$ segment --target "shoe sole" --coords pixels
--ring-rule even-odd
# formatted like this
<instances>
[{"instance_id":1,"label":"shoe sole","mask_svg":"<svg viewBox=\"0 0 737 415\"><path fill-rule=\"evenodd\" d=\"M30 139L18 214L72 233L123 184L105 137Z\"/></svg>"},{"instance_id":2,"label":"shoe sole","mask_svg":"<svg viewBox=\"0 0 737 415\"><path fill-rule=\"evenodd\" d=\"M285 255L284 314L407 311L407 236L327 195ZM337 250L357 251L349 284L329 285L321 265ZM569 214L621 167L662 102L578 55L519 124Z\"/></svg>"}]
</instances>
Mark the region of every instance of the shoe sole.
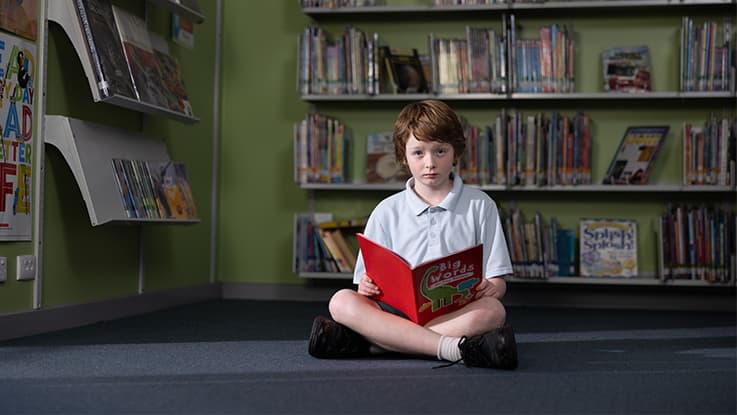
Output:
<instances>
[{"instance_id":1,"label":"shoe sole","mask_svg":"<svg viewBox=\"0 0 737 415\"><path fill-rule=\"evenodd\" d=\"M317 347L318 335L321 327L326 318L322 316L317 316L313 321L309 339L309 343L308 352L311 356L318 358L325 358L325 356L317 353Z\"/></svg>"}]
</instances>

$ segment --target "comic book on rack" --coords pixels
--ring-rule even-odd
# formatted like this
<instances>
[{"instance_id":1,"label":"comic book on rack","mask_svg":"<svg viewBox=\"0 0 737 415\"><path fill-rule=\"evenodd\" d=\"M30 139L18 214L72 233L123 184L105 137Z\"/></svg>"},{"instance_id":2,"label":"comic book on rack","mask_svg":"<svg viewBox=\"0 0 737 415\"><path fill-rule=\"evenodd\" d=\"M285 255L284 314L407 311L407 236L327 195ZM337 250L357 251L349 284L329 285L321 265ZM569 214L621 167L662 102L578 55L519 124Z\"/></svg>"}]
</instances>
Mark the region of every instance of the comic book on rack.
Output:
<instances>
[{"instance_id":1,"label":"comic book on rack","mask_svg":"<svg viewBox=\"0 0 737 415\"><path fill-rule=\"evenodd\" d=\"M383 292L376 298L402 311L414 322L423 325L440 316L458 309L473 301L483 276L482 260L483 256L483 244L478 244L466 249L438 258L424 262L413 267L401 256L389 249L367 238L362 233L356 233L367 274Z\"/></svg>"},{"instance_id":2,"label":"comic book on rack","mask_svg":"<svg viewBox=\"0 0 737 415\"><path fill-rule=\"evenodd\" d=\"M136 99L132 78L127 65L125 56L117 29L110 0L75 0L76 9L84 34L88 52L93 65L98 88L105 98L115 95Z\"/></svg>"},{"instance_id":3,"label":"comic book on rack","mask_svg":"<svg viewBox=\"0 0 737 415\"><path fill-rule=\"evenodd\" d=\"M132 76L134 89L140 101L162 108L169 108L169 102L166 96L159 66L145 21L138 16L130 13L113 5L113 13L124 52L128 69Z\"/></svg>"}]
</instances>

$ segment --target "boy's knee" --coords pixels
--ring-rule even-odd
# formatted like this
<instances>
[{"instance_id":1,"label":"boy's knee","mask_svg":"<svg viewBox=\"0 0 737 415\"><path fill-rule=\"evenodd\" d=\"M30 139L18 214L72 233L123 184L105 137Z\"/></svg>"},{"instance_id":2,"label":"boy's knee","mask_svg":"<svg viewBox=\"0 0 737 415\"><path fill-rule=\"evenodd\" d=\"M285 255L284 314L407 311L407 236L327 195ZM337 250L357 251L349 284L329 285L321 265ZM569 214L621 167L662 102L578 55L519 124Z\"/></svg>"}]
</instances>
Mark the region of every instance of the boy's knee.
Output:
<instances>
[{"instance_id":1,"label":"boy's knee","mask_svg":"<svg viewBox=\"0 0 737 415\"><path fill-rule=\"evenodd\" d=\"M354 296L357 295L355 291L348 289L341 289L334 294L329 301L328 308L332 318L336 321L339 322L345 321L346 317L350 312L352 305L355 300Z\"/></svg>"},{"instance_id":2,"label":"boy's knee","mask_svg":"<svg viewBox=\"0 0 737 415\"><path fill-rule=\"evenodd\" d=\"M485 311L478 316L482 321L479 322L481 326L486 326L489 330L497 328L503 325L506 320L506 311L502 303L498 299L490 297L485 297L478 300L484 302L482 309Z\"/></svg>"}]
</instances>

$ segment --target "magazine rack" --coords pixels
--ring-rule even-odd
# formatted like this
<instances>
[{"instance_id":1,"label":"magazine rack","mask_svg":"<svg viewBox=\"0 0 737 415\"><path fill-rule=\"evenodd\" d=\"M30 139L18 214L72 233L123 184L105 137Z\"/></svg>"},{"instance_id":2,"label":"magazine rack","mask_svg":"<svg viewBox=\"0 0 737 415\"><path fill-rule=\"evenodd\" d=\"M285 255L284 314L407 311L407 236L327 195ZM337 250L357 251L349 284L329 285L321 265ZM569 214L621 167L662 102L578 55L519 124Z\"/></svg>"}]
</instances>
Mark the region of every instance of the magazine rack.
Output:
<instances>
[{"instance_id":1,"label":"magazine rack","mask_svg":"<svg viewBox=\"0 0 737 415\"><path fill-rule=\"evenodd\" d=\"M152 138L136 132L115 128L78 119L54 115L45 115L45 142L52 145L58 149L68 164L77 182L86 205L92 226L114 222L123 223L157 222L176 223L197 223L200 219L170 219L128 218L114 177L111 163L111 159L154 160L170 160L164 141Z\"/></svg>"},{"instance_id":2,"label":"magazine rack","mask_svg":"<svg viewBox=\"0 0 737 415\"><path fill-rule=\"evenodd\" d=\"M100 93L92 63L88 52L84 34L72 0L57 0L48 2L48 20L53 21L60 25L70 40L79 58L86 76L95 102L103 102L148 114L164 116L181 122L190 124L198 122L199 118L186 115L172 110L147 103L139 100L117 95L105 97ZM154 3L172 5L168 8L173 8L176 4L170 1L161 0ZM177 8L176 11L190 10Z\"/></svg>"}]
</instances>

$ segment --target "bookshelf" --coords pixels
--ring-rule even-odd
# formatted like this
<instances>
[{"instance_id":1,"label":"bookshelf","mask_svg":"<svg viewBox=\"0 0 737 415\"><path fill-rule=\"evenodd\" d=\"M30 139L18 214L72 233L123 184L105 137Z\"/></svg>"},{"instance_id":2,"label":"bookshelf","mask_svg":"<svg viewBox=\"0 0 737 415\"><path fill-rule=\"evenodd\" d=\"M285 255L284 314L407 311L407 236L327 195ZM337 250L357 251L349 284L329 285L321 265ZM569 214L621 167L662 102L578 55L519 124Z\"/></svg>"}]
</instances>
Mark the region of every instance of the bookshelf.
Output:
<instances>
[{"instance_id":1,"label":"bookshelf","mask_svg":"<svg viewBox=\"0 0 737 415\"><path fill-rule=\"evenodd\" d=\"M95 226L111 223L125 223L130 224L151 222L168 223L197 223L200 219L172 219L128 218L112 171L112 159L165 161L170 160L164 141L126 130L111 127L79 119L54 115L45 115L45 142L57 148L62 154L74 176L86 205L91 224Z\"/></svg>"},{"instance_id":2,"label":"bookshelf","mask_svg":"<svg viewBox=\"0 0 737 415\"><path fill-rule=\"evenodd\" d=\"M465 110L479 112L487 106L494 112L499 108L520 108L524 111L552 111L558 108L592 108L596 111L611 111L622 114L632 111L642 114L652 112L661 117L670 112L687 115L695 120L703 119L706 112L724 110L734 116L736 98L733 73L729 91L679 91L677 75L669 74L657 90L647 93L632 93L600 92L601 86L588 81L583 87L577 83L574 93L533 93L383 94L360 94L340 95L300 94L301 100L311 104L311 108L325 108L328 112L348 114L340 120L350 126L353 113L344 109L346 103L355 103L364 112L376 111L386 116L387 108L396 111L405 103L423 99L436 98L448 102L463 116ZM317 24L336 30L339 24L352 24L357 27L370 26L372 21L387 19L389 25L396 25L409 18L419 21L440 22L440 16L458 26L460 34L465 24L480 25L481 19L495 24L515 13L518 25L541 25L544 20L564 21L573 15L577 21L592 19L622 21L655 19L662 25L661 15L676 17L698 14L720 20L723 15L732 16L733 53L737 6L733 0L684 0L560 1L457 6L395 5L389 0L386 5L370 7L302 8L303 12ZM711 203L734 207L737 200L733 173L731 185L684 185L669 177L644 185L602 185L598 184L539 186L479 185L480 189L491 192L495 200L514 205L520 200L529 205L567 198L585 203L605 204L608 199L614 202L648 205L671 202L688 204ZM588 284L597 285L707 287L717 289L734 288L736 276L732 275L729 283L714 283L703 281L660 279L657 271L645 270L637 278L584 278L576 276L541 279L511 278L512 283L528 284ZM362 183L360 177L352 183L302 183L297 185L308 192L310 207L322 192L362 192L388 195L403 188L403 183L381 184ZM669 28L672 51L665 55L675 63L674 74L678 74L678 22ZM577 70L600 76L600 61L592 61L597 51L586 50L586 66L578 63ZM312 273L297 273L302 278L352 278L348 273ZM642 237L645 243L655 245L657 237L647 231ZM621 131L606 133L608 140L619 142ZM671 131L672 141L680 140L681 131L675 127ZM580 206L580 218L589 215L587 207ZM393 30L391 43L400 36L400 30ZM393 118L383 120L384 129L391 125ZM414 42L418 49L427 48L427 44ZM596 176L592 183L601 183L601 177ZM386 24L373 26L383 30ZM603 157L608 162L613 154ZM416 28L406 28L407 33ZM586 48L585 44L576 48Z\"/></svg>"},{"instance_id":3,"label":"bookshelf","mask_svg":"<svg viewBox=\"0 0 737 415\"><path fill-rule=\"evenodd\" d=\"M87 78L94 102L102 102L151 115L166 117L184 123L190 124L198 122L199 118L185 114L135 99L115 94L108 97L103 96L97 84L95 72L87 47L85 35L76 11L75 0L59 0L48 2L48 20L57 23L63 30L71 42L82 65L83 70ZM151 1L151 4L166 5L172 12L195 17L194 21L199 23L205 20L201 15L193 15L193 9L183 7L172 1L167 0Z\"/></svg>"}]
</instances>

